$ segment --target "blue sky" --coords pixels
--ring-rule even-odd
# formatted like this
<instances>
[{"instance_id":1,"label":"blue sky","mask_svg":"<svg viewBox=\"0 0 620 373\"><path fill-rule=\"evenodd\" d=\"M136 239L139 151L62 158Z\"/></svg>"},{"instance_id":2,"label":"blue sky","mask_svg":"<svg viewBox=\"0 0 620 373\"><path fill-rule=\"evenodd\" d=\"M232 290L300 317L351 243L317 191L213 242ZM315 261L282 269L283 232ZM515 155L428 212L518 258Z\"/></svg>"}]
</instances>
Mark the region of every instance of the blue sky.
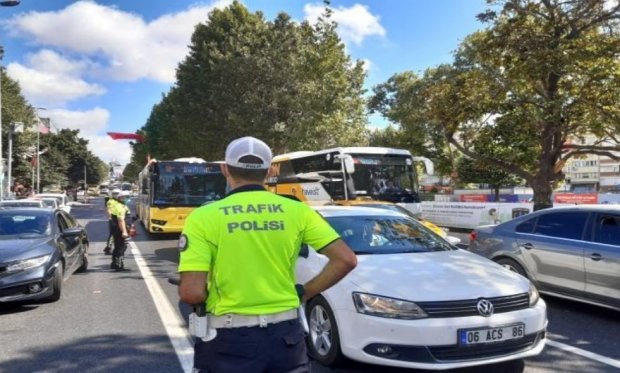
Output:
<instances>
[{"instance_id":1,"label":"blue sky","mask_svg":"<svg viewBox=\"0 0 620 373\"><path fill-rule=\"evenodd\" d=\"M46 108L38 112L41 117L51 117L54 127L79 129L82 136L90 141L91 150L106 162L113 160L126 164L131 154L128 142L111 140L105 132L133 132L143 126L151 110L174 81L174 69L186 54L194 24L206 21L208 12L215 7L225 7L230 1L147 0L113 1L22 0L20 6L0 9L0 44L6 48L3 65L10 76L19 82L27 99L33 106ZM368 75L365 86L370 89L396 73L408 70L420 72L427 68L452 61L452 53L466 35L483 27L474 17L485 8L485 0L332 0L334 18L339 24L338 32L352 57L366 61ZM282 10L297 20L314 20L322 10L322 1L260 0L241 1L252 11L262 11L269 20ZM380 116L372 116L370 126L380 126L386 123Z\"/></svg>"}]
</instances>

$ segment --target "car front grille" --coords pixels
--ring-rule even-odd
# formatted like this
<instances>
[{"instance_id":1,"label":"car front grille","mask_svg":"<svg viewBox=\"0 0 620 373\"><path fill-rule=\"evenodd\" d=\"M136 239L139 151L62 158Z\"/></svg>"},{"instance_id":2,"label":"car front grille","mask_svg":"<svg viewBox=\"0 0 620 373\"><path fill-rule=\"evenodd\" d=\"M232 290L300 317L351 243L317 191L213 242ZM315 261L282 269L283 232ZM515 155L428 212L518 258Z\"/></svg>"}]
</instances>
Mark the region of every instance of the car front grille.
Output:
<instances>
[{"instance_id":1,"label":"car front grille","mask_svg":"<svg viewBox=\"0 0 620 373\"><path fill-rule=\"evenodd\" d=\"M454 345L440 346L418 346L396 345L381 343L375 343L365 346L363 350L370 355L377 356L386 359L419 363L437 364L486 359L517 354L533 349L545 338L545 330L535 333L527 335L520 339L511 340L500 342L469 346Z\"/></svg>"},{"instance_id":2,"label":"car front grille","mask_svg":"<svg viewBox=\"0 0 620 373\"><path fill-rule=\"evenodd\" d=\"M428 302L415 302L432 318L460 317L480 315L477 309L477 304L480 299L469 299L467 300ZM529 297L528 292L516 295L500 297L485 298L493 304L494 313L503 313L529 308Z\"/></svg>"},{"instance_id":3,"label":"car front grille","mask_svg":"<svg viewBox=\"0 0 620 373\"><path fill-rule=\"evenodd\" d=\"M508 355L527 350L531 348L543 337L544 332L537 333L524 336L524 338L495 343L476 346L453 346L429 347L429 351L437 361L456 361L477 359Z\"/></svg>"}]
</instances>

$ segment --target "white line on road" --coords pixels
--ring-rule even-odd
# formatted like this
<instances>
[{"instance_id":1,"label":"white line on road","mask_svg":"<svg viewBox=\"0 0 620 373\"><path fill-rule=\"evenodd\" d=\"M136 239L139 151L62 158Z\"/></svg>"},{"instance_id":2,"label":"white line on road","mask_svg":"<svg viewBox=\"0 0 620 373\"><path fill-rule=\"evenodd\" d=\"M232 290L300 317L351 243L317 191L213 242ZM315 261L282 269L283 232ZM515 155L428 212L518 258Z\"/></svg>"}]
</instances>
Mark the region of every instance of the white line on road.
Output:
<instances>
[{"instance_id":1,"label":"white line on road","mask_svg":"<svg viewBox=\"0 0 620 373\"><path fill-rule=\"evenodd\" d=\"M547 345L578 355L588 358L613 367L620 368L620 360L613 359L611 358L594 353L575 347L559 342L547 339Z\"/></svg>"},{"instance_id":2,"label":"white line on road","mask_svg":"<svg viewBox=\"0 0 620 373\"><path fill-rule=\"evenodd\" d=\"M193 346L191 339L184 322L170 302L146 263L137 246L134 242L129 241L131 252L152 297L156 308L184 372L187 373L191 372L193 368Z\"/></svg>"}]
</instances>

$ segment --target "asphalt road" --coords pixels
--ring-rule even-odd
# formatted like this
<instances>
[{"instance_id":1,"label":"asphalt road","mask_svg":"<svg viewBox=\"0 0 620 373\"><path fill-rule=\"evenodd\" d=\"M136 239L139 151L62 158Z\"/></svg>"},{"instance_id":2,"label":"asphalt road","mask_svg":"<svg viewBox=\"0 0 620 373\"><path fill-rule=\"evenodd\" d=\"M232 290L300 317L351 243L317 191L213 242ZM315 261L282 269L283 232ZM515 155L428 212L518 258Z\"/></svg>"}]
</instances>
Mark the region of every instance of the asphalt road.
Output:
<instances>
[{"instance_id":1,"label":"asphalt road","mask_svg":"<svg viewBox=\"0 0 620 373\"><path fill-rule=\"evenodd\" d=\"M102 199L94 199L87 205L73 207L72 213L87 228L91 242L89 271L83 274L75 274L65 281L62 299L55 303L0 304L0 372L182 372L191 369L191 341L187 338L185 321L190 309L179 303L175 287L167 282L168 277L175 276L178 256L175 235L150 237L138 226L139 233L127 254L126 266L130 269L124 272L109 271L110 258L102 253L107 231ZM548 305L549 321L549 343L541 355L535 358L498 365L456 370L450 372L616 372L620 371L620 313L596 307L545 297ZM313 363L313 372L423 372L416 370L394 369L350 362L340 369L331 369Z\"/></svg>"}]
</instances>

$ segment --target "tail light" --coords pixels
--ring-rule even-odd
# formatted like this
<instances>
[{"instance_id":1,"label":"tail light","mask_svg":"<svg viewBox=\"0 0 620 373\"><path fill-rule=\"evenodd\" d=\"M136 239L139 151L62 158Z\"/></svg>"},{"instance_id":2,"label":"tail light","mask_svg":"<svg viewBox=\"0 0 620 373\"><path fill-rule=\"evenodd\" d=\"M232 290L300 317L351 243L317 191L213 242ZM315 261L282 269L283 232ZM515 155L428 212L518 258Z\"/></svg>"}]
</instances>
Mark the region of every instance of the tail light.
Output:
<instances>
[{"instance_id":1,"label":"tail light","mask_svg":"<svg viewBox=\"0 0 620 373\"><path fill-rule=\"evenodd\" d=\"M469 235L470 241L471 242L476 240L478 235L477 231L473 230L474 231L471 231Z\"/></svg>"},{"instance_id":2,"label":"tail light","mask_svg":"<svg viewBox=\"0 0 620 373\"><path fill-rule=\"evenodd\" d=\"M134 224L133 223L130 227L129 232L129 236L133 237L137 235L137 233L136 228Z\"/></svg>"}]
</instances>

